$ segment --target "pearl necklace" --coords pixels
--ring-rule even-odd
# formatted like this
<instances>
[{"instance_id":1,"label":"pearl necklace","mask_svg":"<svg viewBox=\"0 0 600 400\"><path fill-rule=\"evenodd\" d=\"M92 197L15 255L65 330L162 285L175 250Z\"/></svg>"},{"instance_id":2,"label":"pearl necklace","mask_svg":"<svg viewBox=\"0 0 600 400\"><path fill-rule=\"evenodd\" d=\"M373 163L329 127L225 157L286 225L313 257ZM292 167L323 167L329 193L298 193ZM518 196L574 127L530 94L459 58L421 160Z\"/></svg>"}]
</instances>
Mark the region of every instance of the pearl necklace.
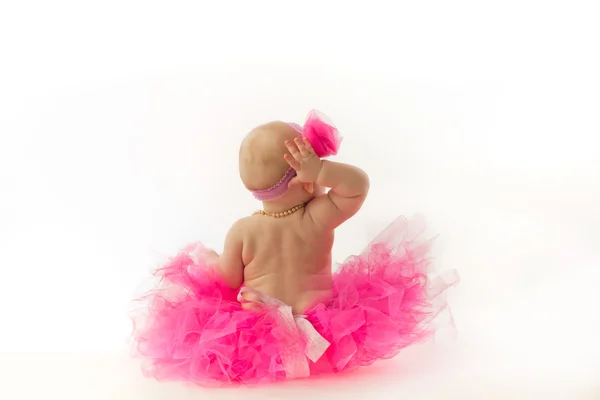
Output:
<instances>
[{"instance_id":1,"label":"pearl necklace","mask_svg":"<svg viewBox=\"0 0 600 400\"><path fill-rule=\"evenodd\" d=\"M273 213L272 212L268 212L264 210L258 210L252 214L255 215L263 215L275 218L281 218L292 214L301 209L305 206L305 202L301 204L297 205L285 211Z\"/></svg>"}]
</instances>

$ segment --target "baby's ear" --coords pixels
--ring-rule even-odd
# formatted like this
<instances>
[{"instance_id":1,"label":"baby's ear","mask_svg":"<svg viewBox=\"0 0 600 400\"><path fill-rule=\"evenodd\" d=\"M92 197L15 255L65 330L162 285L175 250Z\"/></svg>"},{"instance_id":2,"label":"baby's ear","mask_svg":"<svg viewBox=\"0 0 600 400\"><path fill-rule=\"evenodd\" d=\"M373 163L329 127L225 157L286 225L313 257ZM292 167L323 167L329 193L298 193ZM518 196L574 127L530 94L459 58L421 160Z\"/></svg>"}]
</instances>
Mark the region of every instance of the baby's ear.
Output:
<instances>
[{"instance_id":1,"label":"baby's ear","mask_svg":"<svg viewBox=\"0 0 600 400\"><path fill-rule=\"evenodd\" d=\"M293 177L288 184L288 188L292 188L296 186L300 185L303 183L297 178L299 177Z\"/></svg>"},{"instance_id":2,"label":"baby's ear","mask_svg":"<svg viewBox=\"0 0 600 400\"><path fill-rule=\"evenodd\" d=\"M308 192L308 193L312 195L314 192L314 183L310 182L311 183L305 183L303 184L304 190Z\"/></svg>"}]
</instances>

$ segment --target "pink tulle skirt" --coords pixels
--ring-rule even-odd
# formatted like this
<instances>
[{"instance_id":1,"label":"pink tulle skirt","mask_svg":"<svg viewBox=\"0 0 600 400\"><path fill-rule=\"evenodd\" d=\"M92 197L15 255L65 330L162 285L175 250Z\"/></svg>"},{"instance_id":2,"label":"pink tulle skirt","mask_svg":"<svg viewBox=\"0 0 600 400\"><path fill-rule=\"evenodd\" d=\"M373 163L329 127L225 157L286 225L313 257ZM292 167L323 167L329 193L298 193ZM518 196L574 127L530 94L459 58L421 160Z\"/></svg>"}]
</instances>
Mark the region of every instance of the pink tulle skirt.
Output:
<instances>
[{"instance_id":1,"label":"pink tulle skirt","mask_svg":"<svg viewBox=\"0 0 600 400\"><path fill-rule=\"evenodd\" d=\"M395 356L401 349L429 338L436 329L435 319L446 307L445 290L457 282L457 277L453 272L443 277L430 277L429 240L422 237L424 224L400 218L391 225L360 254L347 259L333 275L333 299L326 304L319 304L300 316L292 316L290 308L274 299L265 301L258 310L249 311L242 308L238 290L233 290L221 281L215 271L198 261L193 254L194 245L186 248L155 273L161 282L141 298L145 303L143 311L134 317L134 350L136 355L143 357L143 373L159 380L184 380L207 386L230 384L259 384L318 374L337 372L371 364L375 361Z\"/></svg>"}]
</instances>

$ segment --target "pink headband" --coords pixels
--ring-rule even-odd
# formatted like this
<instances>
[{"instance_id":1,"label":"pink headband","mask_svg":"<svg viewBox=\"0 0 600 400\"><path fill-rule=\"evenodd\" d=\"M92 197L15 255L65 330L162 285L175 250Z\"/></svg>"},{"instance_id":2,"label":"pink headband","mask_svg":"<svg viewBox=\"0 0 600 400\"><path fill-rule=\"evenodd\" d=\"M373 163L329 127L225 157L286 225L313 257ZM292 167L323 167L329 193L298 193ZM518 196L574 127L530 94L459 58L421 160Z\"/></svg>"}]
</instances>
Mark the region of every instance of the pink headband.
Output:
<instances>
[{"instance_id":1,"label":"pink headband","mask_svg":"<svg viewBox=\"0 0 600 400\"><path fill-rule=\"evenodd\" d=\"M317 155L322 158L337 154L341 141L338 130L330 123L323 121L328 118L314 109L309 114L305 123L304 127L294 123L287 123L292 127L310 142ZM290 167L276 184L269 188L251 191L255 198L260 201L270 201L282 196L287 191L289 182L296 176L296 171Z\"/></svg>"}]
</instances>

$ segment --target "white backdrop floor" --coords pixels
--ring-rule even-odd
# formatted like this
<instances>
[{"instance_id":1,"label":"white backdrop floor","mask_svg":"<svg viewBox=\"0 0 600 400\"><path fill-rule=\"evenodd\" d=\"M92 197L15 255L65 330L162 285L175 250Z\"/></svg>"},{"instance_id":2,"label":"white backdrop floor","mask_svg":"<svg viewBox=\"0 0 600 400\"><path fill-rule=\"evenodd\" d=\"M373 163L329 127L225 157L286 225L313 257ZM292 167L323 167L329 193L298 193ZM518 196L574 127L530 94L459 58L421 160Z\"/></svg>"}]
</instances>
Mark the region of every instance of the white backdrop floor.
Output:
<instances>
[{"instance_id":1,"label":"white backdrop floor","mask_svg":"<svg viewBox=\"0 0 600 400\"><path fill-rule=\"evenodd\" d=\"M0 398L13 400L46 398L51 399L128 400L253 399L330 399L334 397L349 399L464 399L540 399L595 400L600 399L600 373L583 368L577 368L572 370L524 371L518 365L513 372L503 360L462 360L456 364L440 366L424 365L433 363L434 357L428 357L427 363L417 364L407 356L377 364L350 374L333 377L291 382L263 388L205 389L174 383L159 383L142 377L137 364L124 355L91 357L36 356L18 357L2 357L0 364L2 383L0 387Z\"/></svg>"}]
</instances>

